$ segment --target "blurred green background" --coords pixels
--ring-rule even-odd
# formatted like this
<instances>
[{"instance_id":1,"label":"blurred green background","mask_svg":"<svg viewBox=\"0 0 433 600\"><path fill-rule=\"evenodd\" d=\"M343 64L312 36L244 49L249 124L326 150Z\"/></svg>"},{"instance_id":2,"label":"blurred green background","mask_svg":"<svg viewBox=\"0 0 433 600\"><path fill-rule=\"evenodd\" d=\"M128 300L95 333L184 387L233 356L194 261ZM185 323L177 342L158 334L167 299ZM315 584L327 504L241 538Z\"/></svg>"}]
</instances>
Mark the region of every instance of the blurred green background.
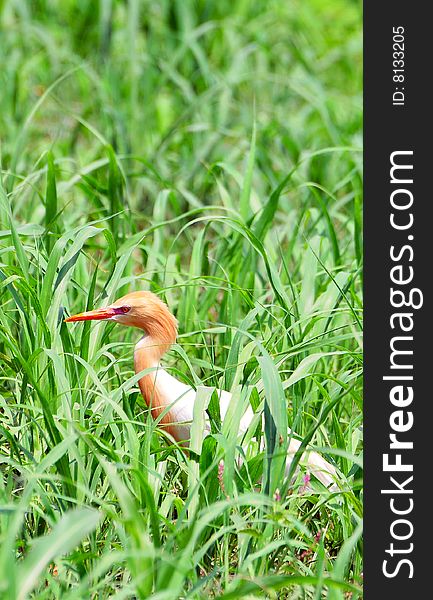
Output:
<instances>
[{"instance_id":1,"label":"blurred green background","mask_svg":"<svg viewBox=\"0 0 433 600\"><path fill-rule=\"evenodd\" d=\"M0 598L159 598L360 598L362 583L362 267L361 214L362 190L362 14L359 0L151 1L141 0L0 0L0 212L0 357L3 365L0 393ZM180 322L180 337L164 363L182 381L231 389L262 413L264 398L274 397L295 433L320 450L338 468L340 492L333 496L313 481L311 493L302 489L302 474L268 490L261 477L265 458L256 458L263 431L251 429L242 472L238 470L237 428L229 423L198 444L200 457L184 455L149 419L133 378L132 351L138 332L106 324L66 327L62 316L106 303L133 289L150 289L164 298ZM217 475L220 460L225 460L225 476Z\"/></svg>"}]
</instances>

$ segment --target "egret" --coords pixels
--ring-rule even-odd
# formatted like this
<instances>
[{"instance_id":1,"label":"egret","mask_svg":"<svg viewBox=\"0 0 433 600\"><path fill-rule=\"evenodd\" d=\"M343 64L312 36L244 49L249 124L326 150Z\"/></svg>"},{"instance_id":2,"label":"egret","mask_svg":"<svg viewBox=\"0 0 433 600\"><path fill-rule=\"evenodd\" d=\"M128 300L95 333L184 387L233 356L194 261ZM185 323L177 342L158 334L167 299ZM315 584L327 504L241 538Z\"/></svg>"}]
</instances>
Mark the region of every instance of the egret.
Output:
<instances>
[{"instance_id":1,"label":"egret","mask_svg":"<svg viewBox=\"0 0 433 600\"><path fill-rule=\"evenodd\" d=\"M143 335L136 345L134 352L134 366L136 374L147 371L139 380L139 386L144 399L151 412L153 419L157 420L162 428L180 443L187 443L190 438L190 427L193 420L193 414L196 392L193 388L178 380L161 367L160 360L176 340L178 327L177 321L164 302L153 293L148 291L136 291L123 296L107 307L76 314L65 319L66 323L93 320L108 320L143 330ZM315 451L305 450L301 460L327 488L335 489L336 469ZM232 394L224 390L218 390L221 419L225 418ZM240 421L240 434L245 433L254 417L253 409L249 406ZM286 472L290 467L290 462L302 443L290 436ZM210 421L206 420L206 435L210 430Z\"/></svg>"}]
</instances>

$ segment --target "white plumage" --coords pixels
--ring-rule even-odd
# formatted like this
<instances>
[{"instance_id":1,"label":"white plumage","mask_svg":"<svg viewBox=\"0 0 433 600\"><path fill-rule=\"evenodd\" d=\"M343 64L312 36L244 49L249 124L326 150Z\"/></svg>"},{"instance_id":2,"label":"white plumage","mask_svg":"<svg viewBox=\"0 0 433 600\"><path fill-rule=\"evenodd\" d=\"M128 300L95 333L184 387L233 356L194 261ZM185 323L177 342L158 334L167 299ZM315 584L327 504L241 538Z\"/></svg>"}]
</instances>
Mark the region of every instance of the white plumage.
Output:
<instances>
[{"instance_id":1,"label":"white plumage","mask_svg":"<svg viewBox=\"0 0 433 600\"><path fill-rule=\"evenodd\" d=\"M160 359L175 341L177 334L177 321L163 302L151 292L143 291L129 294L121 298L108 307L83 313L70 317L65 321L106 320L113 320L121 324L136 327L142 330L144 334L135 347L134 362L136 373L145 372L138 382L145 401L151 410L153 418L157 420L162 427L180 443L187 443L190 439L190 430L194 415L194 407L196 399L196 393L194 389L176 379L160 366ZM305 450L300 462L310 471L327 487L332 490L336 490L336 469L315 451ZM218 390L221 419L226 417L232 396L228 391ZM239 433L240 440L249 427L254 416L252 409L248 407L240 420ZM291 436L287 455L286 472L287 474L294 455L302 443ZM204 436L210 432L209 421L205 420Z\"/></svg>"}]
</instances>

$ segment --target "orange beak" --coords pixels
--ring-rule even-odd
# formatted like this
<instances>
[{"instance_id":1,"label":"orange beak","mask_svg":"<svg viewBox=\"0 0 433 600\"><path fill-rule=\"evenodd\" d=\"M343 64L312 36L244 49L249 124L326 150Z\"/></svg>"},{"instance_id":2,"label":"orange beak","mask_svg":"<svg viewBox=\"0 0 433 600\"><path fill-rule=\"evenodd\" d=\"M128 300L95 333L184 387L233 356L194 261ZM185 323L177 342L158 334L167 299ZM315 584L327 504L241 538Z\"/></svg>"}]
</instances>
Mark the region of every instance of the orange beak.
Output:
<instances>
[{"instance_id":1,"label":"orange beak","mask_svg":"<svg viewBox=\"0 0 433 600\"><path fill-rule=\"evenodd\" d=\"M118 307L107 307L77 314L69 317L65 319L65 322L72 322L92 320L105 320L117 315L123 313L122 309Z\"/></svg>"}]
</instances>

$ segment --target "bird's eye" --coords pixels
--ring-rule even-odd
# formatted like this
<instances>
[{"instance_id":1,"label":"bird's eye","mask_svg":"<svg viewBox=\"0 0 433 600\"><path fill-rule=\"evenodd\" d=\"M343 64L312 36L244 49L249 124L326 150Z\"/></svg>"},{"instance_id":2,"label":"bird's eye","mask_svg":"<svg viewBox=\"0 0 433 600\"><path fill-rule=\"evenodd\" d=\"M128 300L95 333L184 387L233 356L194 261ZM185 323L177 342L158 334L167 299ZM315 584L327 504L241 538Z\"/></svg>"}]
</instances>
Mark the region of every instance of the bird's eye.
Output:
<instances>
[{"instance_id":1,"label":"bird's eye","mask_svg":"<svg viewBox=\"0 0 433 600\"><path fill-rule=\"evenodd\" d=\"M121 313L124 314L129 312L130 311L130 307L128 306L121 306L120 309Z\"/></svg>"}]
</instances>

